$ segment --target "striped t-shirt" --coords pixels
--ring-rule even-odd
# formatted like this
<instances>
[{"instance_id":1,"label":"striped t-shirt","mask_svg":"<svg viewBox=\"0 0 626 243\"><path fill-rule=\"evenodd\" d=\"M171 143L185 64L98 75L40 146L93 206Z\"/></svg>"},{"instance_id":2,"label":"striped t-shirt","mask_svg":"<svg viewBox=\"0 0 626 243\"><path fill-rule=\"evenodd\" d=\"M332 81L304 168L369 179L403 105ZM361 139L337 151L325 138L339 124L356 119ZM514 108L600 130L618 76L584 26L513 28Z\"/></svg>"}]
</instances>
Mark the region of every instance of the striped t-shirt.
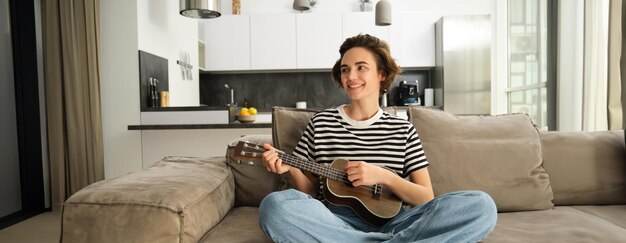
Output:
<instances>
[{"instance_id":1,"label":"striped t-shirt","mask_svg":"<svg viewBox=\"0 0 626 243\"><path fill-rule=\"evenodd\" d=\"M315 114L309 122L305 131L293 153L295 156L320 163L330 164L336 159L346 159L350 161L364 161L379 166L389 168L404 179L412 172L428 166L428 162L424 153L418 134L410 122L382 111L381 109L370 119L363 121L357 121L350 118L345 112L343 106L327 109Z\"/></svg>"}]
</instances>

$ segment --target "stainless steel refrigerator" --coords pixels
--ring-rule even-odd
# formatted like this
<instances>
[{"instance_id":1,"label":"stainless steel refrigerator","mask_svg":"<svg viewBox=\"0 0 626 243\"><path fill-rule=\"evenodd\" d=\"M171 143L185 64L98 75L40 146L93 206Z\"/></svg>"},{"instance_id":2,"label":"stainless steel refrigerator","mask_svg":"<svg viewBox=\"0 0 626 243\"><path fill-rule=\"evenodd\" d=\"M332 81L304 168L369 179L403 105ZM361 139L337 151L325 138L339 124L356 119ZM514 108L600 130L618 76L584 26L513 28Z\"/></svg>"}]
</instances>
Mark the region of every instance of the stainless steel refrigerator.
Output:
<instances>
[{"instance_id":1,"label":"stainless steel refrigerator","mask_svg":"<svg viewBox=\"0 0 626 243\"><path fill-rule=\"evenodd\" d=\"M433 74L433 82L435 106L441 106L443 110L455 114L491 114L491 60L492 38L492 23L489 15L472 15L470 16L444 16L435 24L436 40L436 64Z\"/></svg>"}]
</instances>

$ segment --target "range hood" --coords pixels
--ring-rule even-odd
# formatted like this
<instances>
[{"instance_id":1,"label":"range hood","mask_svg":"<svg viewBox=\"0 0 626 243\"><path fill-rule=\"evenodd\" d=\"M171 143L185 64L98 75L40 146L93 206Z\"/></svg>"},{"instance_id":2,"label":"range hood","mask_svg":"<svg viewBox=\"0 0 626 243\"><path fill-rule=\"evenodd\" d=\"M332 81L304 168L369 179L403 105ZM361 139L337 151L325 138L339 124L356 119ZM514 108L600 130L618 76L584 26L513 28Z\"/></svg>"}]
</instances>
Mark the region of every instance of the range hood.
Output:
<instances>
[{"instance_id":1,"label":"range hood","mask_svg":"<svg viewBox=\"0 0 626 243\"><path fill-rule=\"evenodd\" d=\"M199 18L203 19L208 18L216 18L221 16L220 10L220 0L180 0L180 14L187 17L194 18Z\"/></svg>"}]
</instances>

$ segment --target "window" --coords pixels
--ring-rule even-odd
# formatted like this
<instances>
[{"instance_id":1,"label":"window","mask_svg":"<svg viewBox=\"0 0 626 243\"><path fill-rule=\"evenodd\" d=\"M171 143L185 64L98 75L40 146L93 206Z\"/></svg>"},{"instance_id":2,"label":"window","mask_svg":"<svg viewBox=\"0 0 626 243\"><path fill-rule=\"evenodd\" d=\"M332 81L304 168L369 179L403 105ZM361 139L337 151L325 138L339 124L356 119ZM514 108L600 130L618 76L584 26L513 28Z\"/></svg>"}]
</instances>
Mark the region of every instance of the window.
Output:
<instances>
[{"instance_id":1,"label":"window","mask_svg":"<svg viewBox=\"0 0 626 243\"><path fill-rule=\"evenodd\" d=\"M552 85L555 81L552 74L550 52L552 48L548 45L556 34L549 34L549 7L548 0L509 0L508 9L508 54L509 66L507 94L508 113L524 113L530 116L540 129L547 130L555 123L552 106Z\"/></svg>"}]
</instances>

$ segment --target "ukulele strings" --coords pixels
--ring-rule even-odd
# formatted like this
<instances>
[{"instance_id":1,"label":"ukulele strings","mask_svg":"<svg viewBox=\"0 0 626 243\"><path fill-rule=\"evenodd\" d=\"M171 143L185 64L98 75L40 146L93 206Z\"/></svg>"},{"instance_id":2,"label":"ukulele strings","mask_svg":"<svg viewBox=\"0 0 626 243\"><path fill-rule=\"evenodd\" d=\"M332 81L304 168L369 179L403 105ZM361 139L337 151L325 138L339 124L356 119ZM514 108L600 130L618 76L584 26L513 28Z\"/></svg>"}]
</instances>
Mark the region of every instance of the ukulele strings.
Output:
<instances>
[{"instance_id":1,"label":"ukulele strings","mask_svg":"<svg viewBox=\"0 0 626 243\"><path fill-rule=\"evenodd\" d=\"M287 154L281 150L277 150L280 158L288 162L299 165L313 172L317 172L322 175L334 180L343 182L349 184L353 183L346 178L346 173L338 169L330 167L324 166L315 166L307 160L301 159L297 157ZM261 153L267 151L258 145L251 145L246 143L245 147L249 147L257 151L253 153L253 157L257 157L256 153ZM373 186L359 186L354 188L360 189L364 189L368 191L376 191L378 186L377 185Z\"/></svg>"},{"instance_id":2,"label":"ukulele strings","mask_svg":"<svg viewBox=\"0 0 626 243\"><path fill-rule=\"evenodd\" d=\"M315 167L309 163L304 162L310 162L299 158L295 158L294 156L288 156L285 152L280 151L280 158L288 162L296 163L309 170L319 172L324 172L322 174L334 180L339 181L350 184L353 183L346 178L346 173L338 169L330 167L322 166ZM376 189L375 186L359 186L354 188L360 188L365 189L369 191L373 191Z\"/></svg>"}]
</instances>

